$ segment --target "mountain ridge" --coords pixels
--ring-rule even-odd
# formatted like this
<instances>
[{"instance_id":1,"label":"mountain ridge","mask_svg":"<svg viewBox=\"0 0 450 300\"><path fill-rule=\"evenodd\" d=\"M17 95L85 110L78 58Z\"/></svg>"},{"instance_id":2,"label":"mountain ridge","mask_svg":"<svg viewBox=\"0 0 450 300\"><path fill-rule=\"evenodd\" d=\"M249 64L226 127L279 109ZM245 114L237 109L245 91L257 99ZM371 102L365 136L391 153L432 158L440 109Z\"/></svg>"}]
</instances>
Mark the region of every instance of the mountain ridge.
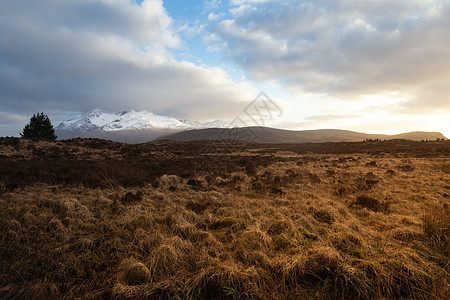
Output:
<instances>
[{"instance_id":1,"label":"mountain ridge","mask_svg":"<svg viewBox=\"0 0 450 300\"><path fill-rule=\"evenodd\" d=\"M416 141L425 140L448 139L442 133L436 132L431 132L417 131L393 135L381 134L369 134L347 130L337 129L296 130L298 131L264 127L255 126L251 127L224 129L206 129L192 130L175 133L164 137L159 138L159 140L166 140L187 142L188 141L211 140L236 140L248 142L263 143L311 143L334 142L355 142L370 139L378 139L382 140L395 139L407 139Z\"/></svg>"},{"instance_id":2,"label":"mountain ridge","mask_svg":"<svg viewBox=\"0 0 450 300\"><path fill-rule=\"evenodd\" d=\"M186 119L182 120L145 111L124 110L113 114L105 112L99 109L95 109L86 115L61 123L54 129L59 140L78 138L99 138L124 143L133 144L144 143L164 139L176 141L223 140L238 140L247 142L266 143L296 143L347 142L355 142L370 139L397 139L426 140L447 139L440 132L411 132L394 135L376 134L371 134L339 129L291 130L257 126L233 128L230 123L219 120L203 123L192 121Z\"/></svg>"},{"instance_id":3,"label":"mountain ridge","mask_svg":"<svg viewBox=\"0 0 450 300\"><path fill-rule=\"evenodd\" d=\"M155 114L151 112L144 111L126 110L111 114L98 109L94 109L86 115L60 123L54 130L59 139L67 139L80 137L85 138L103 138L118 142L135 143L147 142L169 134L176 133L184 130L212 128L224 128L229 127L229 123L219 120L203 123L186 120L179 120L175 118ZM133 136L136 138L129 138Z\"/></svg>"}]
</instances>

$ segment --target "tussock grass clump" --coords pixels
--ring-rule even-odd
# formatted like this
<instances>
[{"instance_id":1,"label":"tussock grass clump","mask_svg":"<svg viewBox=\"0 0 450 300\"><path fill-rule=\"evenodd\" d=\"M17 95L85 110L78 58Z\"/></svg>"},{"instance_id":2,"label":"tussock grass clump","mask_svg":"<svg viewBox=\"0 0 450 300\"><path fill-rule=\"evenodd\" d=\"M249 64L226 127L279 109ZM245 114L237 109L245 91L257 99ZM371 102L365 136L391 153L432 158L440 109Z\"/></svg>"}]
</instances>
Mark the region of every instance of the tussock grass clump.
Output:
<instances>
[{"instance_id":1,"label":"tussock grass clump","mask_svg":"<svg viewBox=\"0 0 450 300\"><path fill-rule=\"evenodd\" d=\"M373 211L378 212L388 213L389 211L389 207L390 205L388 201L381 201L374 198L367 196L361 195L356 197L356 201L350 205L369 209Z\"/></svg>"},{"instance_id":2,"label":"tussock grass clump","mask_svg":"<svg viewBox=\"0 0 450 300\"><path fill-rule=\"evenodd\" d=\"M449 174L450 174L450 163L445 163L443 164L442 164L440 168L444 173Z\"/></svg>"},{"instance_id":3,"label":"tussock grass clump","mask_svg":"<svg viewBox=\"0 0 450 300\"><path fill-rule=\"evenodd\" d=\"M143 200L143 193L140 191L139 191L135 193L131 192L127 192L121 199L122 203L127 204L133 203L134 202L138 202Z\"/></svg>"},{"instance_id":4,"label":"tussock grass clump","mask_svg":"<svg viewBox=\"0 0 450 300\"><path fill-rule=\"evenodd\" d=\"M282 233L275 239L274 240L274 249L276 250L280 250L295 246L296 244L291 238L291 236L286 234Z\"/></svg>"},{"instance_id":5,"label":"tussock grass clump","mask_svg":"<svg viewBox=\"0 0 450 300\"><path fill-rule=\"evenodd\" d=\"M403 172L410 172L414 171L415 168L412 166L408 164L404 165L401 165L397 166L397 169Z\"/></svg>"},{"instance_id":6,"label":"tussock grass clump","mask_svg":"<svg viewBox=\"0 0 450 300\"><path fill-rule=\"evenodd\" d=\"M321 281L325 281L329 277L334 275L338 270L340 266L341 258L338 252L334 248L328 247L319 247L311 250L308 253L304 263L305 280L313 282Z\"/></svg>"},{"instance_id":7,"label":"tussock grass clump","mask_svg":"<svg viewBox=\"0 0 450 300\"><path fill-rule=\"evenodd\" d=\"M395 175L396 174L394 170L390 169L389 168L386 172L386 175L391 177Z\"/></svg>"},{"instance_id":8,"label":"tussock grass clump","mask_svg":"<svg viewBox=\"0 0 450 300\"><path fill-rule=\"evenodd\" d=\"M207 186L207 182L205 179L201 178L196 179L192 178L185 183L190 187L190 188L196 191L201 190L202 190Z\"/></svg>"},{"instance_id":9,"label":"tussock grass clump","mask_svg":"<svg viewBox=\"0 0 450 300\"><path fill-rule=\"evenodd\" d=\"M333 213L326 209L313 209L313 214L314 218L320 222L328 224L330 224L334 223L335 219L335 218L333 215Z\"/></svg>"},{"instance_id":10,"label":"tussock grass clump","mask_svg":"<svg viewBox=\"0 0 450 300\"><path fill-rule=\"evenodd\" d=\"M311 183L316 184L320 183L321 182L320 178L317 174L309 173L308 176Z\"/></svg>"},{"instance_id":11,"label":"tussock grass clump","mask_svg":"<svg viewBox=\"0 0 450 300\"><path fill-rule=\"evenodd\" d=\"M224 262L216 261L211 261L208 267L195 276L190 283L191 289L188 294L191 298L220 299L257 299L261 297L256 296L260 293L261 283L261 279L257 269L255 267L245 268L228 261Z\"/></svg>"},{"instance_id":12,"label":"tussock grass clump","mask_svg":"<svg viewBox=\"0 0 450 300\"><path fill-rule=\"evenodd\" d=\"M398 228L394 229L389 232L389 236L393 237L393 238L403 242L408 243L413 241L422 239L424 235L423 232L418 229L413 229L409 228L405 227L407 228Z\"/></svg>"},{"instance_id":13,"label":"tussock grass clump","mask_svg":"<svg viewBox=\"0 0 450 300\"><path fill-rule=\"evenodd\" d=\"M449 206L441 207L437 206L427 208L423 216L423 230L428 239L433 246L445 255L450 258L450 243L449 239L450 231L450 210Z\"/></svg>"},{"instance_id":14,"label":"tussock grass clump","mask_svg":"<svg viewBox=\"0 0 450 300\"><path fill-rule=\"evenodd\" d=\"M120 265L118 269L118 278L121 283L128 285L141 285L150 282L151 278L151 274L149 269L142 263L134 260L124 260Z\"/></svg>"},{"instance_id":15,"label":"tussock grass clump","mask_svg":"<svg viewBox=\"0 0 450 300\"><path fill-rule=\"evenodd\" d=\"M179 189L183 189L186 185L185 180L179 176L175 175L164 175L159 178L158 183L159 188L163 191L175 191Z\"/></svg>"},{"instance_id":16,"label":"tussock grass clump","mask_svg":"<svg viewBox=\"0 0 450 300\"><path fill-rule=\"evenodd\" d=\"M368 286L368 282L366 275L361 269L353 267L332 247L319 247L310 250L302 262L291 265L289 272L292 277L292 271L294 271L295 276L290 280L295 279L297 283L302 283L314 287L313 292L315 297L326 299L353 299L364 298L368 299L372 297L373 290Z\"/></svg>"},{"instance_id":17,"label":"tussock grass clump","mask_svg":"<svg viewBox=\"0 0 450 300\"><path fill-rule=\"evenodd\" d=\"M153 257L151 261L151 271L153 280L157 281L162 278L166 278L172 276L177 272L180 261L181 255L180 251L176 246L172 245L162 245L153 253Z\"/></svg>"},{"instance_id":18,"label":"tussock grass clump","mask_svg":"<svg viewBox=\"0 0 450 300\"><path fill-rule=\"evenodd\" d=\"M15 286L8 286L0 288L0 296L2 299L27 300L49 300L58 299L61 295L60 291L57 285L50 283L35 283L33 284L27 284L19 287Z\"/></svg>"},{"instance_id":19,"label":"tussock grass clump","mask_svg":"<svg viewBox=\"0 0 450 300\"><path fill-rule=\"evenodd\" d=\"M134 299L136 300L141 299L145 299L148 293L144 287L140 285L133 285L131 286L119 283L115 284L111 291L110 295L112 299L123 300L129 300Z\"/></svg>"},{"instance_id":20,"label":"tussock grass clump","mask_svg":"<svg viewBox=\"0 0 450 300\"><path fill-rule=\"evenodd\" d=\"M362 243L360 238L357 235L349 233L346 233L342 234L337 234L333 236L330 237L330 239L335 248L343 252L353 256L357 258L363 258L364 254L362 247Z\"/></svg>"},{"instance_id":21,"label":"tussock grass clump","mask_svg":"<svg viewBox=\"0 0 450 300\"><path fill-rule=\"evenodd\" d=\"M187 204L186 207L186 209L190 209L191 210L198 214L200 214L207 209L208 206L207 203L203 202L199 202L190 200Z\"/></svg>"},{"instance_id":22,"label":"tussock grass clump","mask_svg":"<svg viewBox=\"0 0 450 300\"><path fill-rule=\"evenodd\" d=\"M240 238L241 242L246 245L249 249L254 250L263 250L268 248L272 242L272 237L271 237L266 233L258 228L249 228L243 232Z\"/></svg>"},{"instance_id":23,"label":"tussock grass clump","mask_svg":"<svg viewBox=\"0 0 450 300\"><path fill-rule=\"evenodd\" d=\"M268 234L273 236L274 235L279 235L283 233L288 233L293 231L294 229L294 225L291 219L281 219L275 221L271 223L267 231Z\"/></svg>"},{"instance_id":24,"label":"tussock grass clump","mask_svg":"<svg viewBox=\"0 0 450 300\"><path fill-rule=\"evenodd\" d=\"M378 165L379 164L375 161L372 161L367 163L364 165L367 167L377 167Z\"/></svg>"},{"instance_id":25,"label":"tussock grass clump","mask_svg":"<svg viewBox=\"0 0 450 300\"><path fill-rule=\"evenodd\" d=\"M429 299L433 295L440 299L446 299L445 294L449 292L444 279L440 276L444 274L434 273L437 269L433 266L426 264L411 248L404 248L393 256L383 260L380 263L382 272L379 274L381 282L380 288L383 294L389 294L397 298L407 298L417 294L417 297ZM432 270L428 270L431 266Z\"/></svg>"}]
</instances>

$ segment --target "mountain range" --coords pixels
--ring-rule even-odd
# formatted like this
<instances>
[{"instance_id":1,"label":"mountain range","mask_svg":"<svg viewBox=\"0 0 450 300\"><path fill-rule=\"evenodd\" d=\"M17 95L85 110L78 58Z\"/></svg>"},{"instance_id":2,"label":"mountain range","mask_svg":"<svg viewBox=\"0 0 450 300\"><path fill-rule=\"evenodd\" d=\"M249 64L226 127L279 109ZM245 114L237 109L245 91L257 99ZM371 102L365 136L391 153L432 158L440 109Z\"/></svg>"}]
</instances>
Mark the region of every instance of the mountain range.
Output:
<instances>
[{"instance_id":1,"label":"mountain range","mask_svg":"<svg viewBox=\"0 0 450 300\"><path fill-rule=\"evenodd\" d=\"M231 126L227 123L219 120L205 123L194 122L189 120L180 120L170 117L158 115L147 111L123 111L113 114L105 112L99 109L95 109L84 116L61 123L55 128L55 132L59 139L84 138L98 138L131 144L148 142L159 138L163 136L167 136L178 132L195 129L218 128L226 128Z\"/></svg>"},{"instance_id":2,"label":"mountain range","mask_svg":"<svg viewBox=\"0 0 450 300\"><path fill-rule=\"evenodd\" d=\"M86 115L79 118L60 123L54 130L59 139L84 138L98 138L132 144L149 142L155 140L189 141L206 140L237 140L260 143L309 143L332 142L355 142L370 139L395 139L426 140L447 139L440 132L413 132L394 135L374 134L368 134L345 130L329 129L293 131L266 127L254 127L232 128L231 124L220 120L204 123L195 122L188 120L180 120L170 117L158 115L147 111L123 111L113 114L96 109Z\"/></svg>"}]
</instances>

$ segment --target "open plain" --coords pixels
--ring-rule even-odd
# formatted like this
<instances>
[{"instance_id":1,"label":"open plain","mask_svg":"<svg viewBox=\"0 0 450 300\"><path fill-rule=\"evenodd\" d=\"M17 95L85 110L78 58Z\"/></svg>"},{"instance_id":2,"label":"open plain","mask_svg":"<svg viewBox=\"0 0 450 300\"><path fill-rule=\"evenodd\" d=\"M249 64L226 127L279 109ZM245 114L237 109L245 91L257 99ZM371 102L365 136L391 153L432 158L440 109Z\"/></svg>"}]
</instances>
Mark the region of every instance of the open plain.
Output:
<instances>
[{"instance_id":1,"label":"open plain","mask_svg":"<svg viewBox=\"0 0 450 300\"><path fill-rule=\"evenodd\" d=\"M54 142L37 141L13 138L1 138L0 146L0 298L15 299L345 299L448 299L450 295L449 251L450 209L450 141L416 142L403 140L305 144L250 144L233 141L199 142L179 142L161 141L145 144L129 145L94 139L78 139Z\"/></svg>"}]
</instances>

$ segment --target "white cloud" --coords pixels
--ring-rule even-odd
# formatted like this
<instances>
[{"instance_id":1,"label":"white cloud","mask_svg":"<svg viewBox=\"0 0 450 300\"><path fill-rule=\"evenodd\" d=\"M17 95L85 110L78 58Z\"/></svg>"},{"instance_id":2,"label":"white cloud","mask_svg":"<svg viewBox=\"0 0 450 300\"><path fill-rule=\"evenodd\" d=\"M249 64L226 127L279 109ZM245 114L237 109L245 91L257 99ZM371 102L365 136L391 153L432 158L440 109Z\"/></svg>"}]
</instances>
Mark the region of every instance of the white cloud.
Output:
<instances>
[{"instance_id":1,"label":"white cloud","mask_svg":"<svg viewBox=\"0 0 450 300\"><path fill-rule=\"evenodd\" d=\"M450 100L447 86L450 81L450 21L450 2L442 0L421 1L417 0L404 0L356 1L352 0L260 1L233 0L230 12L234 19L222 21L214 32L222 41L227 55L249 72L253 79L260 81L271 80L278 80L294 93L328 94L341 99L359 99L370 95L375 96L397 93L403 95L405 102L402 106L405 111L411 111L420 106L427 108L421 111L437 111L450 109Z\"/></svg>"},{"instance_id":2,"label":"white cloud","mask_svg":"<svg viewBox=\"0 0 450 300\"><path fill-rule=\"evenodd\" d=\"M208 21L216 21L220 19L225 14L221 13L217 14L213 13L210 13L208 16Z\"/></svg>"},{"instance_id":3,"label":"white cloud","mask_svg":"<svg viewBox=\"0 0 450 300\"><path fill-rule=\"evenodd\" d=\"M208 35L204 35L202 38L203 42L208 45L207 47L207 51L212 52L219 52L225 49L226 47L226 43L225 43L219 38L217 34L213 33L212 33Z\"/></svg>"},{"instance_id":4,"label":"white cloud","mask_svg":"<svg viewBox=\"0 0 450 300\"><path fill-rule=\"evenodd\" d=\"M38 111L54 111L60 113L84 112L97 107L113 111L124 109L145 109L159 113L171 113L176 117L187 117L201 120L224 117L234 117L243 106L241 102L253 99L248 86L235 83L223 70L175 60L171 55L171 49L181 47L183 43L176 32L161 0L145 0L139 5L129 0L45 0L37 1L0 1L0 96L1 110L26 115Z\"/></svg>"},{"instance_id":5,"label":"white cloud","mask_svg":"<svg viewBox=\"0 0 450 300\"><path fill-rule=\"evenodd\" d=\"M240 63L246 68L251 70L257 68L261 73L265 67L264 61L271 63L271 58L283 56L285 54L286 48L284 41L275 39L269 34L263 30L254 29L254 30L242 28L233 20L224 20L217 26L217 35L221 37L228 47L227 49L232 58ZM258 79L269 79L269 76L264 76L253 71L253 75ZM255 63L260 64L259 66L254 65Z\"/></svg>"},{"instance_id":6,"label":"white cloud","mask_svg":"<svg viewBox=\"0 0 450 300\"><path fill-rule=\"evenodd\" d=\"M230 1L232 5L252 4L259 4L271 2L276 2L276 0L232 0Z\"/></svg>"},{"instance_id":7,"label":"white cloud","mask_svg":"<svg viewBox=\"0 0 450 300\"><path fill-rule=\"evenodd\" d=\"M246 14L250 14L252 11L256 11L256 8L252 7L251 5L245 4L244 4L239 5L239 6L231 8L230 11L231 15L235 18L242 17L246 15Z\"/></svg>"},{"instance_id":8,"label":"white cloud","mask_svg":"<svg viewBox=\"0 0 450 300\"><path fill-rule=\"evenodd\" d=\"M213 10L218 8L221 5L222 1L220 0L211 0L209 1L204 1L204 9L207 11Z\"/></svg>"}]
</instances>

